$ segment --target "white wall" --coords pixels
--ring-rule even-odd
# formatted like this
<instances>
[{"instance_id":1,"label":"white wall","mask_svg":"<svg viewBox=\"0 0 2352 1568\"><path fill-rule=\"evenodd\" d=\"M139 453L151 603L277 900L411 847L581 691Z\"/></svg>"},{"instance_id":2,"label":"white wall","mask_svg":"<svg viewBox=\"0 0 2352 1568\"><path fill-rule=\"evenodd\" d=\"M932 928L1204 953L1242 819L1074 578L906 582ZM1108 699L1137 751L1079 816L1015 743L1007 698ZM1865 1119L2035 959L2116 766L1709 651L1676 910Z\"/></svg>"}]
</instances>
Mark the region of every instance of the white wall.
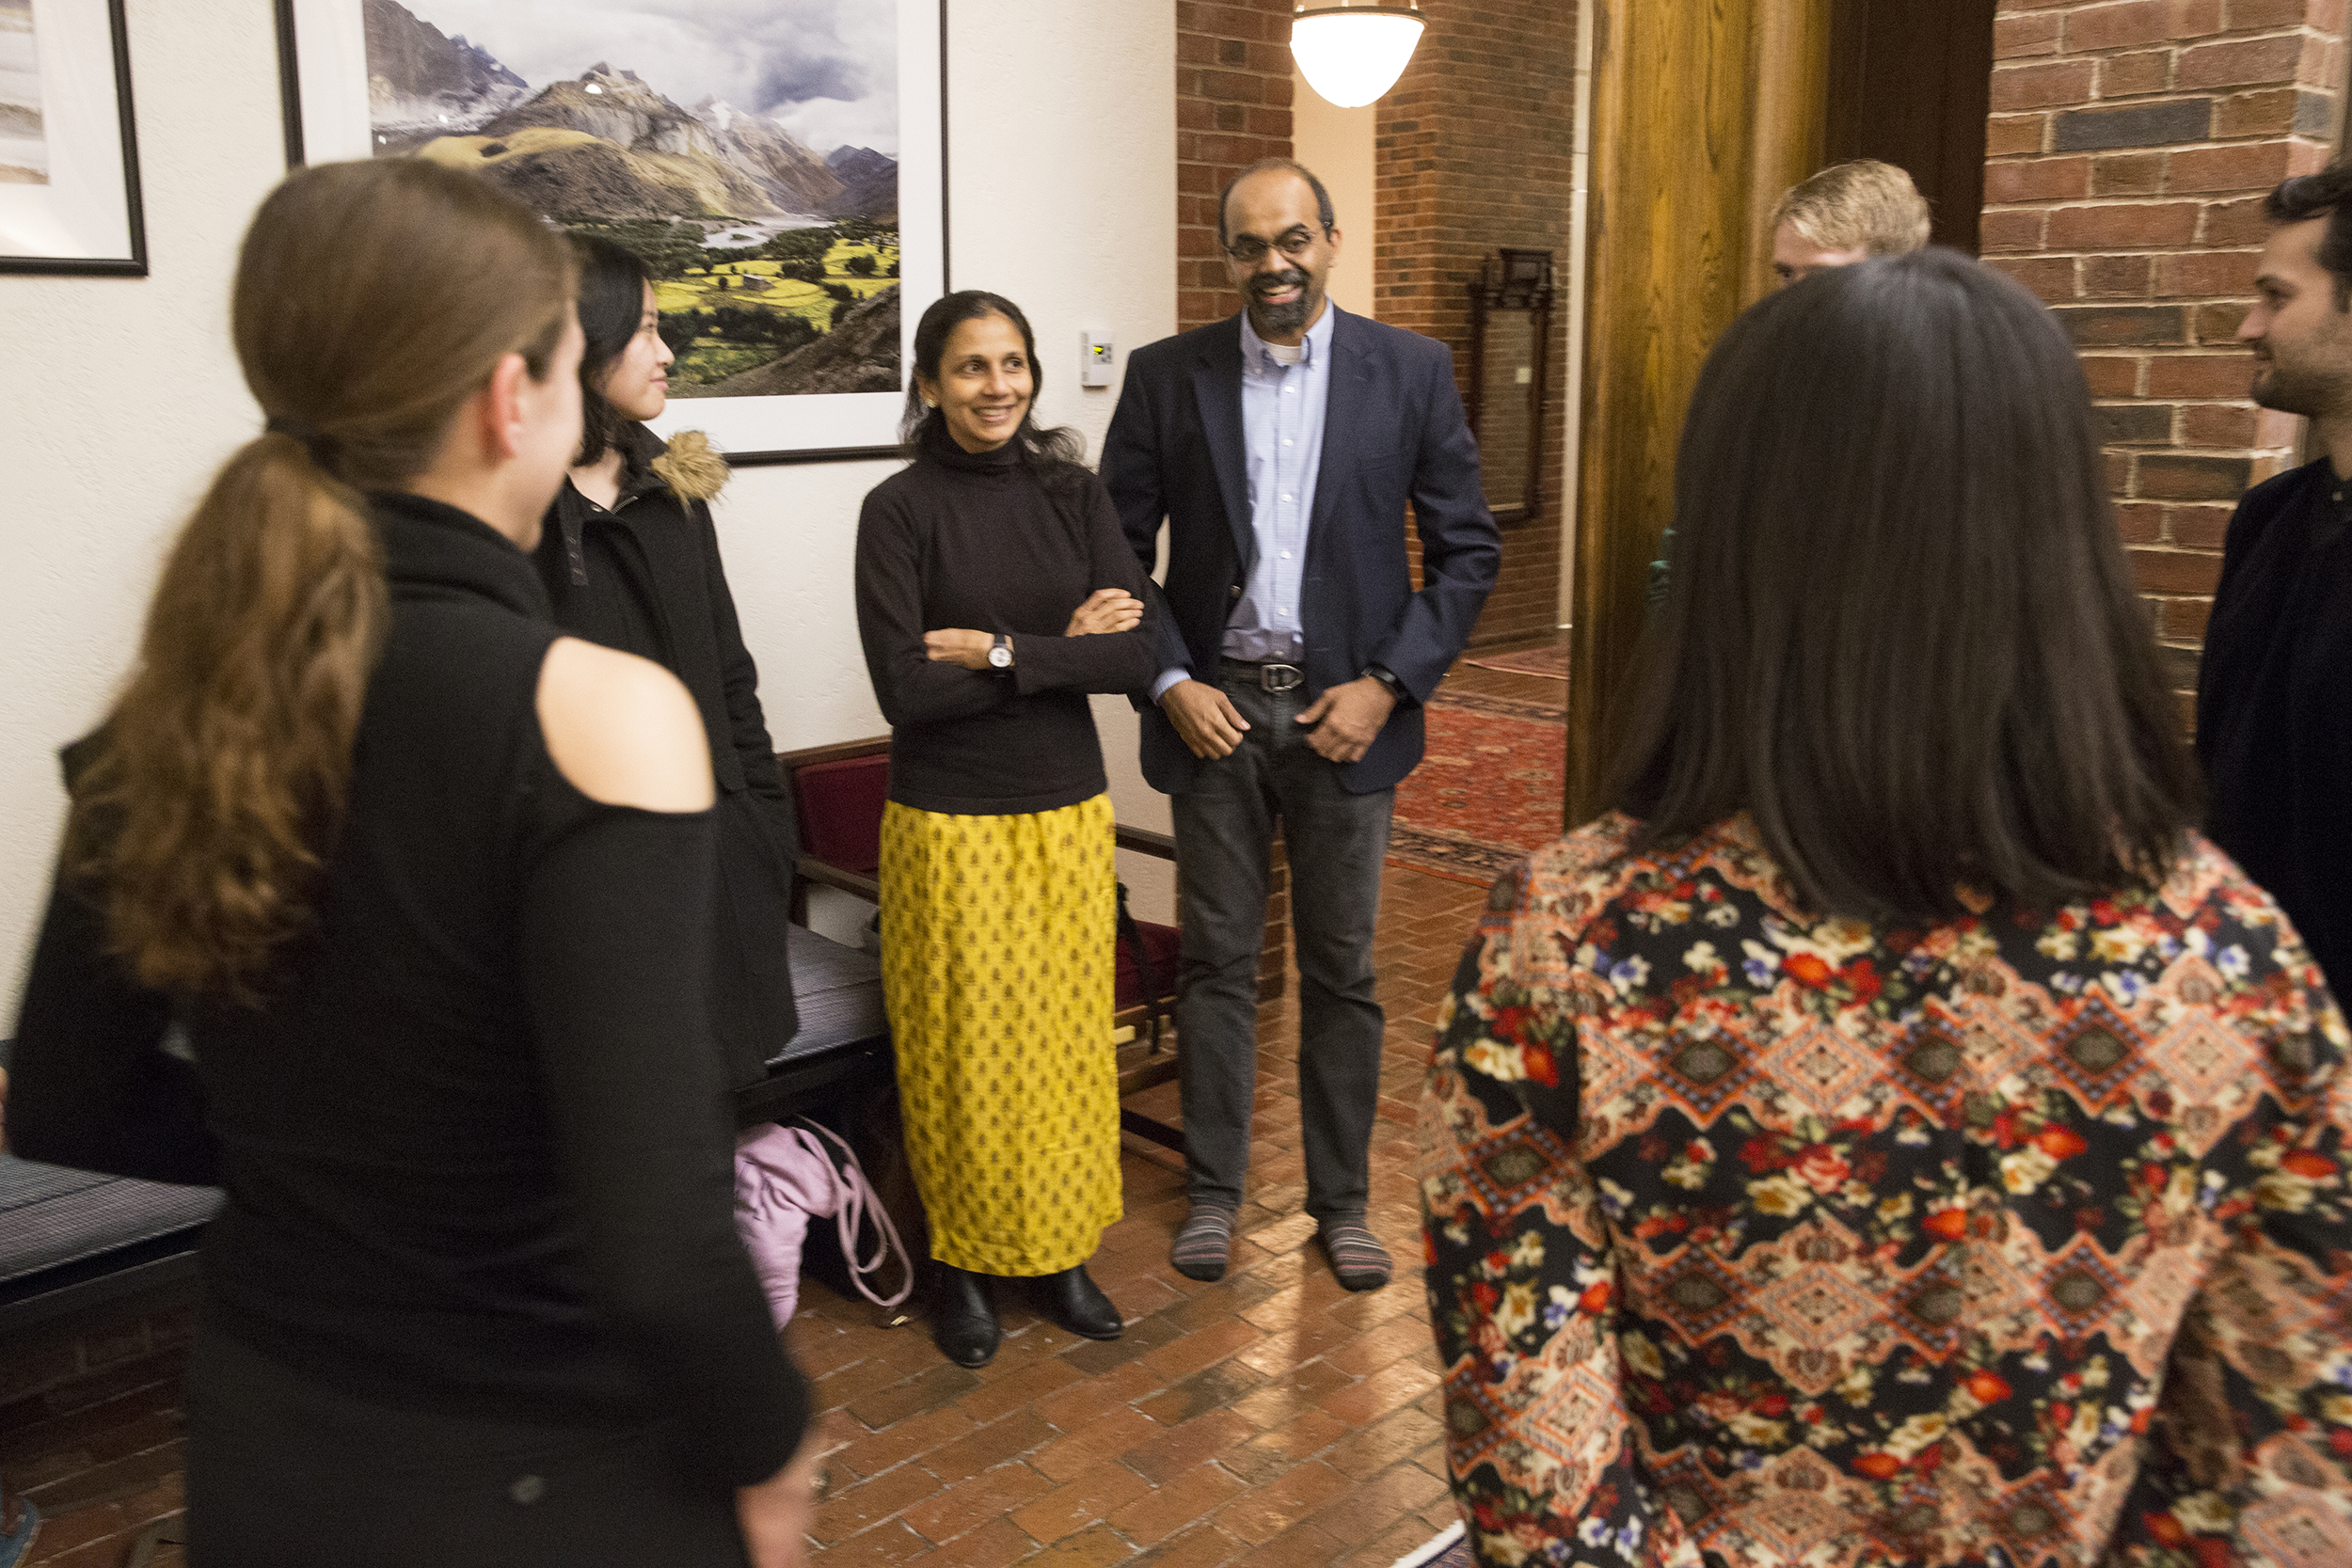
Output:
<instances>
[{"instance_id":1,"label":"white wall","mask_svg":"<svg viewBox=\"0 0 2352 1568\"><path fill-rule=\"evenodd\" d=\"M1322 98L1294 67L1294 157L1315 173L1330 194L1343 242L1328 285L1330 294L1344 309L1375 317L1374 258L1376 222L1375 144L1378 105L1340 109Z\"/></svg>"},{"instance_id":2,"label":"white wall","mask_svg":"<svg viewBox=\"0 0 2352 1568\"><path fill-rule=\"evenodd\" d=\"M284 172L271 0L131 6L130 33L151 274L142 280L0 277L0 471L8 477L0 538L0 973L22 972L64 810L52 752L100 717L131 656L162 549L218 462L259 425L229 349L226 310L235 244L254 205ZM1122 371L1131 349L1172 330L1175 261L1173 8L1123 0L1029 0L1016 8L953 0L948 39L951 283L1003 292L1032 315L1047 382L1041 415L1079 428L1097 451L1117 392L1076 388L1077 336L1084 327L1113 332ZM891 464L748 468L738 475L718 511L723 543L777 745L788 749L880 732L858 648L849 583L858 502ZM1121 820L1165 827L1165 805L1135 774L1133 720L1120 702L1098 704ZM1144 913L1166 906L1166 884L1136 867Z\"/></svg>"},{"instance_id":3,"label":"white wall","mask_svg":"<svg viewBox=\"0 0 2352 1568\"><path fill-rule=\"evenodd\" d=\"M64 804L53 750L92 725L128 665L162 548L219 461L260 425L228 344L228 297L235 245L253 206L285 171L269 0L207 0L207 4L130 6L130 42L151 276L143 279L0 277L0 471L8 475L7 501L0 503L0 974L19 970L45 889ZM12 991L0 1034L13 1026Z\"/></svg>"}]
</instances>

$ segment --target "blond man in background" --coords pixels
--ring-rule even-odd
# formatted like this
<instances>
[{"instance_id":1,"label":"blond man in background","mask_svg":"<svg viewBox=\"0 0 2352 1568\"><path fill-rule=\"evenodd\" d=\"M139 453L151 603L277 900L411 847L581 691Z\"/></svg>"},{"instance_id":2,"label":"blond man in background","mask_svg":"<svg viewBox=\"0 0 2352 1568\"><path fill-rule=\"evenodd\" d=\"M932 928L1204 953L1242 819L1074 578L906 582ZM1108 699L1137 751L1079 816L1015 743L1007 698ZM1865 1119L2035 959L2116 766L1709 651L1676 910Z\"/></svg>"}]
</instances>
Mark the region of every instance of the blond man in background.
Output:
<instances>
[{"instance_id":1,"label":"blond man in background","mask_svg":"<svg viewBox=\"0 0 2352 1568\"><path fill-rule=\"evenodd\" d=\"M1873 256L1900 255L1919 250L1928 245L1931 227L1931 211L1905 170L1883 162L1866 159L1838 164L1818 172L1787 191L1772 214L1772 265L1784 287L1823 269L1851 265Z\"/></svg>"},{"instance_id":2,"label":"blond man in background","mask_svg":"<svg viewBox=\"0 0 2352 1568\"><path fill-rule=\"evenodd\" d=\"M1772 215L1772 267L1782 288L1826 269L1849 266L1875 256L1903 255L1926 247L1932 229L1930 208L1904 169L1880 161L1864 159L1832 165L1787 190ZM1650 563L1648 602L1653 610L1663 602L1675 533L1670 526L1661 536L1659 557Z\"/></svg>"}]
</instances>

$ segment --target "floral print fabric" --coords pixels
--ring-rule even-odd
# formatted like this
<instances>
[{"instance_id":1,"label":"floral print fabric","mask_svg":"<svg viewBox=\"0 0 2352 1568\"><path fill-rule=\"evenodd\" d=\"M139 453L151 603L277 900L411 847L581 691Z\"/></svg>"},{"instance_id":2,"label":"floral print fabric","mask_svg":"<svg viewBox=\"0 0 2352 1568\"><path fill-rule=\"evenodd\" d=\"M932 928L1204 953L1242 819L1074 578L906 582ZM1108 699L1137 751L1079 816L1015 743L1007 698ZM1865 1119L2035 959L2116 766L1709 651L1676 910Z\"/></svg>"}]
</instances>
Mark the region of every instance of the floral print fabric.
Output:
<instances>
[{"instance_id":1,"label":"floral print fabric","mask_svg":"<svg viewBox=\"0 0 2352 1568\"><path fill-rule=\"evenodd\" d=\"M1973 916L1914 931L1806 917L1743 819L1647 859L1626 852L1635 824L1608 817L1537 855L1500 881L1441 1016L1422 1117L1428 1291L1446 1384L1449 1461L1482 1563L1821 1568L1921 1565L2313 1568L2352 1563L2352 1212L2343 1144L2352 1119L2344 1024L2276 905L2200 841L2163 888L2034 914L1972 899Z\"/></svg>"}]
</instances>

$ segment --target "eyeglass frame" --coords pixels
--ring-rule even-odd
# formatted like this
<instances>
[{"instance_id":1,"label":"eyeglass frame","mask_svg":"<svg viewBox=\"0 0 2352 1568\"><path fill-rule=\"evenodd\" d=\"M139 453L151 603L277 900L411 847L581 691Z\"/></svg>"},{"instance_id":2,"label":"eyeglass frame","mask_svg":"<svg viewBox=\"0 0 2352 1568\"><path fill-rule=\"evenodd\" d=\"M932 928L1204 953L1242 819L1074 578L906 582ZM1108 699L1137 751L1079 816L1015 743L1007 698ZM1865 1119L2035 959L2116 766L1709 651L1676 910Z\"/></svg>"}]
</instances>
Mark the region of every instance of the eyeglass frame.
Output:
<instances>
[{"instance_id":1,"label":"eyeglass frame","mask_svg":"<svg viewBox=\"0 0 2352 1568\"><path fill-rule=\"evenodd\" d=\"M1235 242L1219 246L1229 260L1240 265L1256 265L1269 250L1279 250L1287 261L1295 261L1303 258L1316 243L1317 235L1312 228L1301 221L1270 242L1254 235L1240 235ZM1326 228L1322 237L1328 238L1333 230ZM1245 248L1255 245L1254 251Z\"/></svg>"}]
</instances>

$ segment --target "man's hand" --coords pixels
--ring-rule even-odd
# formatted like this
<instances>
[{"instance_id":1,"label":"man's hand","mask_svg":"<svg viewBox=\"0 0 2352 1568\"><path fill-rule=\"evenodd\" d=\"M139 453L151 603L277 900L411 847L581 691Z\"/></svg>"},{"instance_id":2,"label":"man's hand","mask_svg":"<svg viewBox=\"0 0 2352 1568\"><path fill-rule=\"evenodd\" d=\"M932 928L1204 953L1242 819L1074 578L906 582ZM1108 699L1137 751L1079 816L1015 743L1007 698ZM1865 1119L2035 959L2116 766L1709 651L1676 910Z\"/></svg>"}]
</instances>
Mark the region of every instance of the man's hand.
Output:
<instances>
[{"instance_id":1,"label":"man's hand","mask_svg":"<svg viewBox=\"0 0 2352 1568\"><path fill-rule=\"evenodd\" d=\"M1073 612L1064 635L1068 637L1121 633L1134 629L1141 621L1144 607L1141 600L1119 589L1105 588L1095 592Z\"/></svg>"},{"instance_id":2,"label":"man's hand","mask_svg":"<svg viewBox=\"0 0 2352 1568\"><path fill-rule=\"evenodd\" d=\"M1160 699L1160 706L1190 751L1200 759L1214 759L1230 755L1241 743L1242 734L1250 728L1223 691L1216 686L1188 678L1169 688Z\"/></svg>"},{"instance_id":3,"label":"man's hand","mask_svg":"<svg viewBox=\"0 0 2352 1568\"><path fill-rule=\"evenodd\" d=\"M1349 764L1360 759L1377 737L1395 705L1395 699L1383 683L1367 675L1331 688L1296 718L1296 724L1314 726L1308 736L1310 747L1335 764Z\"/></svg>"},{"instance_id":4,"label":"man's hand","mask_svg":"<svg viewBox=\"0 0 2352 1568\"><path fill-rule=\"evenodd\" d=\"M756 1485L737 1489L738 1522L752 1568L803 1568L806 1560L806 1540L824 1477L822 1458L846 1441L830 1418L812 1419L794 1456L773 1477Z\"/></svg>"},{"instance_id":5,"label":"man's hand","mask_svg":"<svg viewBox=\"0 0 2352 1568\"><path fill-rule=\"evenodd\" d=\"M950 628L926 632L924 637L928 660L937 662L949 662L976 672L991 670L988 656L994 640L989 633L971 629Z\"/></svg>"}]
</instances>

